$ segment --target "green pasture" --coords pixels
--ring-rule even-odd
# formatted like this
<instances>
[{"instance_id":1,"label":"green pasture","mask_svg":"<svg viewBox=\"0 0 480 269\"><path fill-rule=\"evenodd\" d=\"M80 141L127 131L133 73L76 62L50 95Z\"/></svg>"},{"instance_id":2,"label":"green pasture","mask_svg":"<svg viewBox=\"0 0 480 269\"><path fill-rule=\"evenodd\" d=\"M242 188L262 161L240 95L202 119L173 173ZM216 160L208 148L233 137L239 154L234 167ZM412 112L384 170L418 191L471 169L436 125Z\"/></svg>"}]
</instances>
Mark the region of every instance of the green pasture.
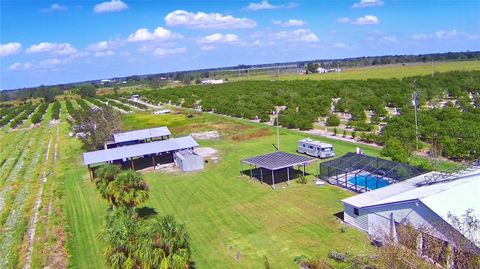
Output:
<instances>
[{"instance_id":1,"label":"green pasture","mask_svg":"<svg viewBox=\"0 0 480 269\"><path fill-rule=\"evenodd\" d=\"M265 256L273 268L296 268L293 258L301 254L326 256L330 250L361 252L369 251L368 239L363 233L351 228L342 233L340 221L333 215L343 210L340 200L354 194L332 186L316 187L313 183L314 175L308 176L309 184L303 185L293 182L288 186L283 183L278 185L276 190L240 174L240 159L259 154L272 152L275 139L273 128L257 124L210 114L194 114L193 118L187 118L184 114L154 115L146 113L126 114L125 123L126 130L167 125L175 136L186 135L193 131L218 130L223 135L220 140L200 141L201 146L211 147L219 151L220 163L207 165L204 171L192 173L145 172L152 196L144 206L154 210L158 214L173 214L177 220L186 224L191 238L193 259L197 268L258 268L263 266ZM93 183L88 180L87 170L80 165L81 145L74 139L64 139L63 152L70 157L65 161L65 201L70 234L69 240L70 266L76 268L103 265L102 245L97 236L102 226L106 203L100 200ZM306 136L298 132L281 130L281 148L285 151L294 152L297 140ZM335 145L338 155L355 150L355 145L343 142L329 141ZM377 149L365 147L367 154L378 155ZM311 165L306 172L315 173L315 166Z\"/></svg>"},{"instance_id":2,"label":"green pasture","mask_svg":"<svg viewBox=\"0 0 480 269\"><path fill-rule=\"evenodd\" d=\"M405 65L398 64L392 65L383 65L363 67L353 68L343 68L342 72L337 72L321 74L315 74L303 75L288 73L281 74L277 76L272 72L271 74L267 74L243 76L237 76L233 75L228 77L229 81L250 80L294 80L299 79L322 80L353 80L357 79L361 80L370 79L377 79L400 78L412 76L429 75L433 73L453 71L459 71L480 70L480 61L454 61L452 62L434 62L433 65L430 63L413 63Z\"/></svg>"}]
</instances>

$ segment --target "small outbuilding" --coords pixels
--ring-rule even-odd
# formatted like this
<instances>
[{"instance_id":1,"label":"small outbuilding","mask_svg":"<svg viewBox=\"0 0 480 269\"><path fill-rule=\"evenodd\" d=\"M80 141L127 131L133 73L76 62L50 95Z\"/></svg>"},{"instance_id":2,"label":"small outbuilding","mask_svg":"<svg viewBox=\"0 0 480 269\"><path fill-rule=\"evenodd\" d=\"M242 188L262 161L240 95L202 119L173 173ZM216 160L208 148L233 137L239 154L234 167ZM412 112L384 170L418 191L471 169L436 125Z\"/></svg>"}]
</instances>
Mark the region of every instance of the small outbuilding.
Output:
<instances>
[{"instance_id":1,"label":"small outbuilding","mask_svg":"<svg viewBox=\"0 0 480 269\"><path fill-rule=\"evenodd\" d=\"M187 172L201 170L204 168L204 158L193 150L183 150L176 152L174 155L174 161L177 166L184 172Z\"/></svg>"}]
</instances>

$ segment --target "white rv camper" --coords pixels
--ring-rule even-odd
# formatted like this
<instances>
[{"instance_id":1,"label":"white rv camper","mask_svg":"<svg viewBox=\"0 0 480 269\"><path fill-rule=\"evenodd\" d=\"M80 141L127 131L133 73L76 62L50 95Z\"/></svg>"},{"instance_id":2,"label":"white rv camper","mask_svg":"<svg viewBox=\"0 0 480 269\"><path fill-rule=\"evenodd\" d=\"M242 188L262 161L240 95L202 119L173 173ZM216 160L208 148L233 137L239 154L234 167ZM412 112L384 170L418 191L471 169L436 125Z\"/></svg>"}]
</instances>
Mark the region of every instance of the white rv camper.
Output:
<instances>
[{"instance_id":1,"label":"white rv camper","mask_svg":"<svg viewBox=\"0 0 480 269\"><path fill-rule=\"evenodd\" d=\"M327 158L334 157L335 155L333 148L334 147L330 144L322 143L318 141L313 140L309 138L304 139L300 140L299 139L298 146L297 152L320 158Z\"/></svg>"}]
</instances>

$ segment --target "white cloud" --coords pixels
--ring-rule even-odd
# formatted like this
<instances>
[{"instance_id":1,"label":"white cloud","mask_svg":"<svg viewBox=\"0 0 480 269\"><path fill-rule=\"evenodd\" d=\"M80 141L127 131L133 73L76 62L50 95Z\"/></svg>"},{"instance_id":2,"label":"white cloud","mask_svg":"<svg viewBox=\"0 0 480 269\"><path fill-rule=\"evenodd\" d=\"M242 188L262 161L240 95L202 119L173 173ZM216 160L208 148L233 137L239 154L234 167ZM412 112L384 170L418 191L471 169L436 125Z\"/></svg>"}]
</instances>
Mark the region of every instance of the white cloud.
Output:
<instances>
[{"instance_id":1,"label":"white cloud","mask_svg":"<svg viewBox=\"0 0 480 269\"><path fill-rule=\"evenodd\" d=\"M380 22L378 18L376 16L372 15L367 15L358 18L352 22L353 24L360 25L364 25L377 24Z\"/></svg>"},{"instance_id":2,"label":"white cloud","mask_svg":"<svg viewBox=\"0 0 480 269\"><path fill-rule=\"evenodd\" d=\"M92 44L90 44L87 48L87 50L94 51L99 51L106 50L110 48L110 42L108 41L102 41Z\"/></svg>"},{"instance_id":3,"label":"white cloud","mask_svg":"<svg viewBox=\"0 0 480 269\"><path fill-rule=\"evenodd\" d=\"M209 35L202 38L197 42L200 43L204 44L221 43L235 43L239 41L239 37L237 35L233 34L225 34L225 35L218 33L214 33L216 34Z\"/></svg>"},{"instance_id":4,"label":"white cloud","mask_svg":"<svg viewBox=\"0 0 480 269\"><path fill-rule=\"evenodd\" d=\"M237 18L230 15L223 15L219 13L208 13L200 12L194 13L183 10L176 10L166 15L165 20L167 25L174 26L183 26L191 28L202 28L229 29L252 28L256 26L256 22L253 20L245 18Z\"/></svg>"},{"instance_id":5,"label":"white cloud","mask_svg":"<svg viewBox=\"0 0 480 269\"><path fill-rule=\"evenodd\" d=\"M55 3L53 4L49 7L41 10L43 11L41 12L55 12L68 10L69 9L65 6Z\"/></svg>"},{"instance_id":6,"label":"white cloud","mask_svg":"<svg viewBox=\"0 0 480 269\"><path fill-rule=\"evenodd\" d=\"M351 20L347 17L341 17L343 18L338 18L337 21L339 23L349 23L350 21Z\"/></svg>"},{"instance_id":7,"label":"white cloud","mask_svg":"<svg viewBox=\"0 0 480 269\"><path fill-rule=\"evenodd\" d=\"M453 29L451 30L441 30L437 31L433 34L422 34L424 33L417 34L413 34L409 36L409 39L416 40L424 40L436 38L437 39L451 39L455 38L459 39L463 38L467 40L475 40L480 39L480 36L475 34L471 34L466 32L455 30L457 29Z\"/></svg>"},{"instance_id":8,"label":"white cloud","mask_svg":"<svg viewBox=\"0 0 480 269\"><path fill-rule=\"evenodd\" d=\"M316 42L319 40L318 36L312 32L308 29L296 29L298 30L290 31L283 31L277 32L270 34L271 39L284 40L291 42L305 42L309 43Z\"/></svg>"},{"instance_id":9,"label":"white cloud","mask_svg":"<svg viewBox=\"0 0 480 269\"><path fill-rule=\"evenodd\" d=\"M94 10L95 13L116 12L119 12L127 9L128 7L125 3L120 0L112 0L109 2L103 2L99 4L95 5Z\"/></svg>"},{"instance_id":10,"label":"white cloud","mask_svg":"<svg viewBox=\"0 0 480 269\"><path fill-rule=\"evenodd\" d=\"M383 40L391 43L398 43L398 39L397 37L393 35L391 35L383 37Z\"/></svg>"},{"instance_id":11,"label":"white cloud","mask_svg":"<svg viewBox=\"0 0 480 269\"><path fill-rule=\"evenodd\" d=\"M114 51L110 50L107 50L103 51L98 51L94 53L94 56L97 57L102 57L113 56L115 54Z\"/></svg>"},{"instance_id":12,"label":"white cloud","mask_svg":"<svg viewBox=\"0 0 480 269\"><path fill-rule=\"evenodd\" d=\"M134 33L130 34L127 40L130 42L156 41L165 41L183 37L181 35L161 27L158 27L152 32L145 28L141 28L139 29Z\"/></svg>"},{"instance_id":13,"label":"white cloud","mask_svg":"<svg viewBox=\"0 0 480 269\"><path fill-rule=\"evenodd\" d=\"M154 55L160 57L165 57L171 55L180 54L184 54L182 53L186 52L186 48L177 48L167 49L159 48L154 51Z\"/></svg>"},{"instance_id":14,"label":"white cloud","mask_svg":"<svg viewBox=\"0 0 480 269\"><path fill-rule=\"evenodd\" d=\"M13 64L9 67L9 70L14 71L30 70L31 69L44 71L47 70L51 70L57 68L57 66L65 64L69 61L69 59L65 59L51 58L52 59L47 59L39 61L21 63L17 62Z\"/></svg>"},{"instance_id":15,"label":"white cloud","mask_svg":"<svg viewBox=\"0 0 480 269\"><path fill-rule=\"evenodd\" d=\"M216 48L214 46L206 45L204 47L203 45L200 49L204 51L212 50Z\"/></svg>"},{"instance_id":16,"label":"white cloud","mask_svg":"<svg viewBox=\"0 0 480 269\"><path fill-rule=\"evenodd\" d=\"M409 38L415 40L424 40L432 38L432 36L431 35L423 34L412 34L414 35L410 35Z\"/></svg>"},{"instance_id":17,"label":"white cloud","mask_svg":"<svg viewBox=\"0 0 480 269\"><path fill-rule=\"evenodd\" d=\"M76 53L77 51L71 44L67 43L56 43L42 42L36 45L33 45L26 50L27 53L50 53L58 55L67 55Z\"/></svg>"},{"instance_id":18,"label":"white cloud","mask_svg":"<svg viewBox=\"0 0 480 269\"><path fill-rule=\"evenodd\" d=\"M453 29L455 30L442 30L435 32L435 37L441 39L451 38L457 36L458 34L457 30Z\"/></svg>"},{"instance_id":19,"label":"white cloud","mask_svg":"<svg viewBox=\"0 0 480 269\"><path fill-rule=\"evenodd\" d=\"M370 7L381 6L385 3L381 0L360 0L360 2L356 3L351 7L356 8L363 8Z\"/></svg>"},{"instance_id":20,"label":"white cloud","mask_svg":"<svg viewBox=\"0 0 480 269\"><path fill-rule=\"evenodd\" d=\"M10 64L9 70L13 71L17 71L29 69L31 67L31 63L21 63L17 62L15 63L11 65Z\"/></svg>"},{"instance_id":21,"label":"white cloud","mask_svg":"<svg viewBox=\"0 0 480 269\"><path fill-rule=\"evenodd\" d=\"M274 5L269 3L268 0L263 0L259 3L251 3L244 9L253 11L264 10L281 9L290 8L294 8L298 6L297 4L293 3L289 3L286 5Z\"/></svg>"},{"instance_id":22,"label":"white cloud","mask_svg":"<svg viewBox=\"0 0 480 269\"><path fill-rule=\"evenodd\" d=\"M341 49L346 48L346 44L342 42L338 42L333 44L334 48L338 48Z\"/></svg>"},{"instance_id":23,"label":"white cloud","mask_svg":"<svg viewBox=\"0 0 480 269\"><path fill-rule=\"evenodd\" d=\"M275 20L274 19L273 24L282 26L283 27L292 27L301 26L305 25L305 22L302 20L294 19L290 19L287 21L283 22L279 20Z\"/></svg>"},{"instance_id":24,"label":"white cloud","mask_svg":"<svg viewBox=\"0 0 480 269\"><path fill-rule=\"evenodd\" d=\"M16 42L10 42L12 43L0 44L0 57L3 57L11 55L17 54L21 51L22 47L22 46L20 43Z\"/></svg>"}]
</instances>

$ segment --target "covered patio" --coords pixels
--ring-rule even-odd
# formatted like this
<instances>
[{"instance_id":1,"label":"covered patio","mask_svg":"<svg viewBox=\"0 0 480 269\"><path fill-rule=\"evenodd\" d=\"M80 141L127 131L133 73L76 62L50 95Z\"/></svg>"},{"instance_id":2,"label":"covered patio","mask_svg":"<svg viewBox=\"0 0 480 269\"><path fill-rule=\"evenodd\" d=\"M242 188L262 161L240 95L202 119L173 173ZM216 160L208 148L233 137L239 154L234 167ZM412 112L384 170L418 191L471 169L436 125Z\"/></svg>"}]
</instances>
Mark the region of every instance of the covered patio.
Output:
<instances>
[{"instance_id":1,"label":"covered patio","mask_svg":"<svg viewBox=\"0 0 480 269\"><path fill-rule=\"evenodd\" d=\"M240 160L241 174L249 175L251 179L256 178L262 182L271 185L274 190L276 184L283 182L290 183L290 179L295 178L300 175L305 176L305 166L317 161L317 159L279 151L276 152L244 159ZM243 166L244 164L248 165L248 169L244 170ZM293 169L296 165L299 169L297 170Z\"/></svg>"}]
</instances>

